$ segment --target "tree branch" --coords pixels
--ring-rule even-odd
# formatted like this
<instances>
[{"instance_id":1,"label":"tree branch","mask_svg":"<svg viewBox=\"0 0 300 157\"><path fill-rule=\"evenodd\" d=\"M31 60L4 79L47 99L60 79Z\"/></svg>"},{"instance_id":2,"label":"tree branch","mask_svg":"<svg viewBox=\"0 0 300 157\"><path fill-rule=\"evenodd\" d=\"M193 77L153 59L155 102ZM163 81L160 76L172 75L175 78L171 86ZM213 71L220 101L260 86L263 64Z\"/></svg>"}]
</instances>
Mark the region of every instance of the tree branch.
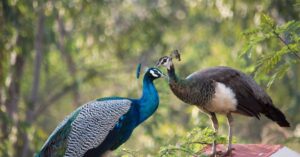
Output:
<instances>
[{"instance_id":1,"label":"tree branch","mask_svg":"<svg viewBox=\"0 0 300 157\"><path fill-rule=\"evenodd\" d=\"M173 151L179 151L184 152L190 155L194 156L198 156L199 155L187 149L180 147L174 147L172 148L167 148L161 156L160 154L161 157L165 155L166 154L168 153L166 152Z\"/></svg>"},{"instance_id":2,"label":"tree branch","mask_svg":"<svg viewBox=\"0 0 300 157\"><path fill-rule=\"evenodd\" d=\"M212 145L212 143L204 142L196 141L194 142L188 142L185 144L190 145L194 144L205 145Z\"/></svg>"},{"instance_id":3,"label":"tree branch","mask_svg":"<svg viewBox=\"0 0 300 157\"><path fill-rule=\"evenodd\" d=\"M16 54L15 59L15 63L10 67L11 71L10 72L10 79L11 81L7 89L7 97L4 101L4 104L7 111L8 119L9 120L13 122L15 126L17 125L18 121L17 112L18 114L18 105L20 98L20 92L21 80L23 76L24 67L25 61L24 57L25 59L24 53L19 53L21 54ZM2 129L3 133L3 139L8 138L8 137L10 133L10 127L11 127L9 123L3 123ZM22 40L20 36L18 36L17 43L22 42ZM14 56L14 52L11 56L12 57Z\"/></svg>"},{"instance_id":4,"label":"tree branch","mask_svg":"<svg viewBox=\"0 0 300 157\"><path fill-rule=\"evenodd\" d=\"M76 87L78 83L78 82L74 80L71 84L66 85L59 90L60 91L54 94L47 100L43 102L41 102L39 107L35 110L34 115L34 119L35 119L43 113L51 106L57 101L70 92L72 92ZM102 73L96 72L97 71L90 69L92 70L89 70L88 74L83 78L81 82L86 82L95 77L104 73L100 72Z\"/></svg>"},{"instance_id":5,"label":"tree branch","mask_svg":"<svg viewBox=\"0 0 300 157\"><path fill-rule=\"evenodd\" d=\"M299 53L292 50L287 42L273 29L273 33L283 44L287 46L287 47L290 51L291 52L300 60L300 56L296 53Z\"/></svg>"},{"instance_id":6,"label":"tree branch","mask_svg":"<svg viewBox=\"0 0 300 157\"><path fill-rule=\"evenodd\" d=\"M38 97L38 92L40 84L40 78L41 68L43 56L43 45L44 39L43 41L44 35L44 22L45 18L44 13L44 4L42 4L40 9L38 11L39 16L38 14L37 28L34 40L35 57L34 64L34 71L32 84L31 93L29 99L26 104L27 105L26 112L26 122L31 124L33 120L33 111L35 107ZM30 141L28 135L28 134L25 130L20 132L20 135L23 140L22 153L21 157L25 157L28 156L30 149L29 145Z\"/></svg>"},{"instance_id":7,"label":"tree branch","mask_svg":"<svg viewBox=\"0 0 300 157\"><path fill-rule=\"evenodd\" d=\"M77 70L76 65L71 54L66 51L65 42L66 44L66 38L65 38L67 34L64 23L63 19L61 18L53 1L52 1L54 8L56 16L56 20L58 24L58 41L56 45L61 53L62 56L65 61L68 68L70 74L72 78L76 81L77 79ZM73 91L73 96L74 106L78 106L80 103L80 97L78 84L75 84Z\"/></svg>"}]
</instances>

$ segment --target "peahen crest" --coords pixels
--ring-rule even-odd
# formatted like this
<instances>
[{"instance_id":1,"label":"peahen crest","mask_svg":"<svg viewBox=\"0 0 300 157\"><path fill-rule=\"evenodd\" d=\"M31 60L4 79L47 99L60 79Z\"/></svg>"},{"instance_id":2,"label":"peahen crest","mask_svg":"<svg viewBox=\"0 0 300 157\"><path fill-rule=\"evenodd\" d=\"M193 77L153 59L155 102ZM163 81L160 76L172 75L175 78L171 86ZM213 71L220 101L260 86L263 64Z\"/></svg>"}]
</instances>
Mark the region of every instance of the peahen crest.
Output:
<instances>
[{"instance_id":1,"label":"peahen crest","mask_svg":"<svg viewBox=\"0 0 300 157\"><path fill-rule=\"evenodd\" d=\"M178 61L181 61L181 59L180 55L179 50L177 50L177 49L173 51L170 56L171 58L175 57Z\"/></svg>"}]
</instances>

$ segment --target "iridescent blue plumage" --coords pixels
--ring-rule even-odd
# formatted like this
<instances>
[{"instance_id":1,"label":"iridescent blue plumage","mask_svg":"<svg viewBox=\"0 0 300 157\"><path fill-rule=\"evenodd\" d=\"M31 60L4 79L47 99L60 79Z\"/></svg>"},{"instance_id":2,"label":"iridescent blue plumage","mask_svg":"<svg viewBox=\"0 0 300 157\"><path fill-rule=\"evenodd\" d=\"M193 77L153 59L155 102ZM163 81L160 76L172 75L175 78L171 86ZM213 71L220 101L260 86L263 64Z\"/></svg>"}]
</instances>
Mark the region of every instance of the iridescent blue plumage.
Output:
<instances>
[{"instance_id":1,"label":"iridescent blue plumage","mask_svg":"<svg viewBox=\"0 0 300 157\"><path fill-rule=\"evenodd\" d=\"M143 93L140 99L134 99L118 97L113 97L101 98L83 105L75 111L61 123L49 137L48 139L37 156L101 156L107 151L116 149L122 144L127 141L135 128L153 114L157 109L159 102L158 94L154 86L153 81L163 75L157 68L149 68L144 76L143 83Z\"/></svg>"}]
</instances>

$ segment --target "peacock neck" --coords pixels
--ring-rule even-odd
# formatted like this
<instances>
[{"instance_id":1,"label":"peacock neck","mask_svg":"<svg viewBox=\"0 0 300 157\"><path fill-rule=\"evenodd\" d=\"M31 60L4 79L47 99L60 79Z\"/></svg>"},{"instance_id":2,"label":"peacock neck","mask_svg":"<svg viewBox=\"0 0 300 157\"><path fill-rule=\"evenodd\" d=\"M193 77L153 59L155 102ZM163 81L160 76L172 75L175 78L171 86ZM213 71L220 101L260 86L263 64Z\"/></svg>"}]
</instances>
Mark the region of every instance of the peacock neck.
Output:
<instances>
[{"instance_id":1,"label":"peacock neck","mask_svg":"<svg viewBox=\"0 0 300 157\"><path fill-rule=\"evenodd\" d=\"M159 97L156 89L153 83L153 79L152 79L148 76L144 76L143 83L143 91L142 96L139 100L139 104L140 118L140 123L147 119L150 116L155 112L158 106L159 102Z\"/></svg>"}]
</instances>

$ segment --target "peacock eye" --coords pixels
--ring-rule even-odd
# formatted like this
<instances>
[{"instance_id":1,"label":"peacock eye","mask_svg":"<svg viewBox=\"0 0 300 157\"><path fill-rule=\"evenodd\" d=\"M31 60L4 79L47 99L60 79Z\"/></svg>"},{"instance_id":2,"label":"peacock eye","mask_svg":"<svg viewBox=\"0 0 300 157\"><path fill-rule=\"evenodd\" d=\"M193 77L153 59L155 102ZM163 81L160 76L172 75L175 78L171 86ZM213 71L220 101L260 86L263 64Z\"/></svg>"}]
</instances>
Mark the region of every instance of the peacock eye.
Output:
<instances>
[{"instance_id":1,"label":"peacock eye","mask_svg":"<svg viewBox=\"0 0 300 157\"><path fill-rule=\"evenodd\" d=\"M159 73L155 70L150 70L150 74L154 77L159 77Z\"/></svg>"}]
</instances>

